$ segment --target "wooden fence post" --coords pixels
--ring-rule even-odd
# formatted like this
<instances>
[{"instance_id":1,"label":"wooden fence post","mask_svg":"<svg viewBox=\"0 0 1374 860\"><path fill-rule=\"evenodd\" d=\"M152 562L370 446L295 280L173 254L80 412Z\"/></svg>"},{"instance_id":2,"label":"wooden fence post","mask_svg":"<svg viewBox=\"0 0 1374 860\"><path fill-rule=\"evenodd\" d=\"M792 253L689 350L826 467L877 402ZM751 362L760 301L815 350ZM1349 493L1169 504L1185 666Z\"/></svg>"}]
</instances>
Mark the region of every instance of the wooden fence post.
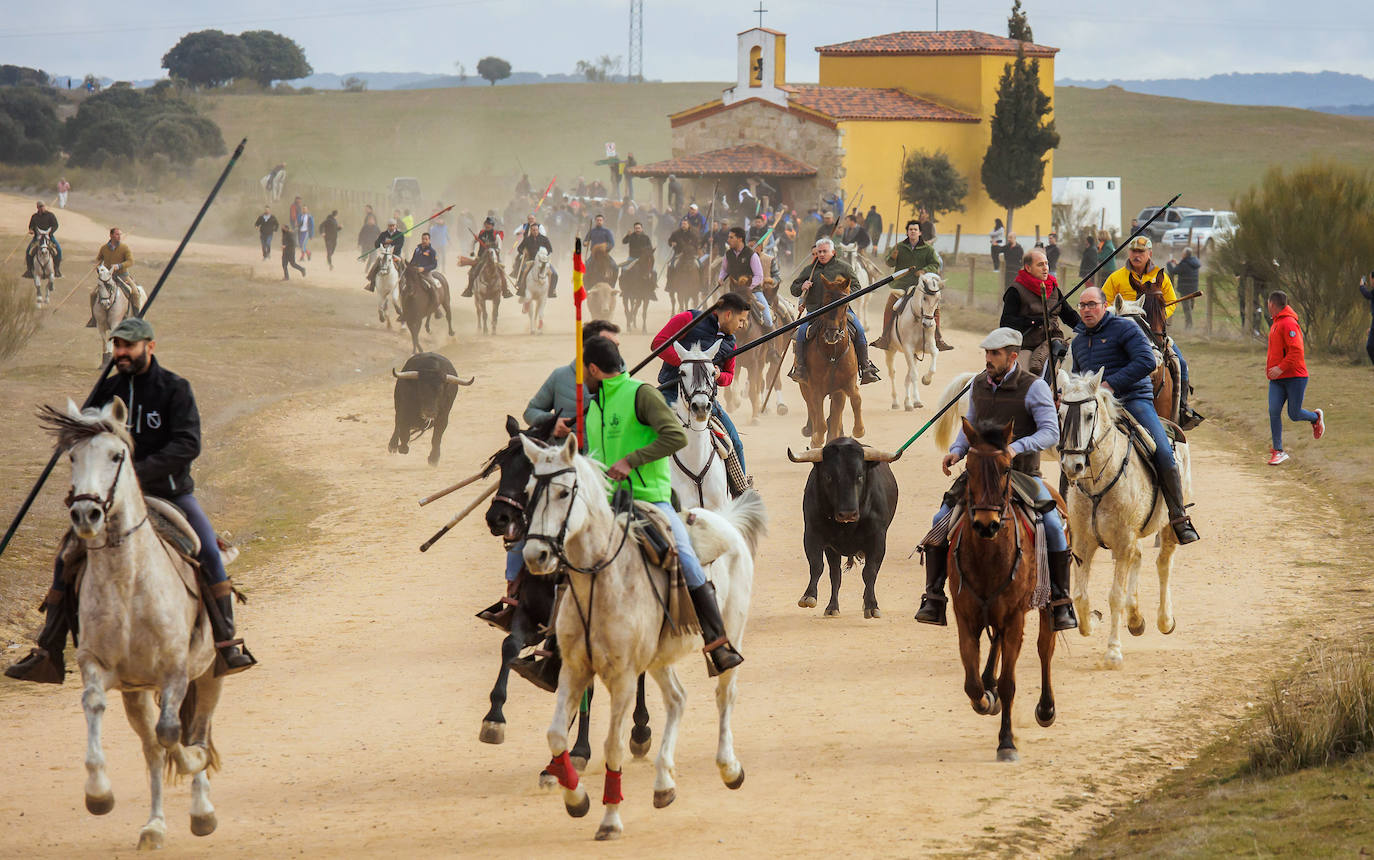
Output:
<instances>
[{"instance_id":1,"label":"wooden fence post","mask_svg":"<svg viewBox=\"0 0 1374 860\"><path fill-rule=\"evenodd\" d=\"M957 265L959 249L961 240L961 234L962 226L961 223L956 225L956 229L953 254L950 262L950 266Z\"/></svg>"},{"instance_id":2,"label":"wooden fence post","mask_svg":"<svg viewBox=\"0 0 1374 860\"><path fill-rule=\"evenodd\" d=\"M977 256L971 256L969 260L968 295L967 303L969 307L973 307L975 300L975 279L977 260Z\"/></svg>"},{"instance_id":3,"label":"wooden fence post","mask_svg":"<svg viewBox=\"0 0 1374 860\"><path fill-rule=\"evenodd\" d=\"M1215 291L1209 288L1207 293L1206 312L1206 335L1210 338L1213 333L1213 317L1215 297Z\"/></svg>"}]
</instances>

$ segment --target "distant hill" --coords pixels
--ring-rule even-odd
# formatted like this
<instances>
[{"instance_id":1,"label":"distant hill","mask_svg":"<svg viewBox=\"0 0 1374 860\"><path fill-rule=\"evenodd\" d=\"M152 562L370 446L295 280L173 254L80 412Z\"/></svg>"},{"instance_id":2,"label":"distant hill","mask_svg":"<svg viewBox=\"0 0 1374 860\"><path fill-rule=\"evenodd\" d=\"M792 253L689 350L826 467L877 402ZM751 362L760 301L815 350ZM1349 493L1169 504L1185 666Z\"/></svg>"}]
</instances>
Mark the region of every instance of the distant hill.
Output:
<instances>
[{"instance_id":1,"label":"distant hill","mask_svg":"<svg viewBox=\"0 0 1374 860\"><path fill-rule=\"evenodd\" d=\"M490 86L489 82L473 73L464 78L454 75L413 72L350 72L341 74L331 73L318 73L286 83L298 89L308 87L324 90L343 90L343 80L353 77L363 80L369 90L405 90L478 86ZM575 74L547 74L525 71L516 71L508 78L501 80L497 86L560 83L585 83L585 77ZM141 79L130 82L135 88L148 88L160 79ZM69 75L53 76L55 85L66 87ZM102 78L98 81L103 88L115 82L113 78ZM79 86L84 76L70 76L73 86ZM612 79L612 83L624 81L623 75Z\"/></svg>"},{"instance_id":2,"label":"distant hill","mask_svg":"<svg viewBox=\"0 0 1374 860\"><path fill-rule=\"evenodd\" d=\"M1374 80L1366 76L1325 71L1318 73L1268 73L1216 75L1202 79L1112 80L1086 80L1064 79L1056 82L1057 86L1073 86L1096 89L1114 85L1130 92L1236 105L1275 106L1304 108L1331 113L1368 115L1374 111Z\"/></svg>"}]
</instances>

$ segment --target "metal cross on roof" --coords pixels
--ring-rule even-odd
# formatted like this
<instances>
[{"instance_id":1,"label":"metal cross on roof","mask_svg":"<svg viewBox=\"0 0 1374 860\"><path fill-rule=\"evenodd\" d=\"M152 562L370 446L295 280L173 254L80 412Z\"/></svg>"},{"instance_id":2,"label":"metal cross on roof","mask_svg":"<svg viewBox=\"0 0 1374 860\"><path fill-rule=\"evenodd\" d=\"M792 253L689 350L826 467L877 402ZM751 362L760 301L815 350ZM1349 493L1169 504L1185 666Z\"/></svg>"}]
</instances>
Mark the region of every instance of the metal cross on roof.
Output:
<instances>
[{"instance_id":1,"label":"metal cross on roof","mask_svg":"<svg viewBox=\"0 0 1374 860\"><path fill-rule=\"evenodd\" d=\"M758 8L754 10L759 16L759 28L763 28L763 23L762 19L764 13L768 11L767 9L762 6L762 2L760 0Z\"/></svg>"}]
</instances>

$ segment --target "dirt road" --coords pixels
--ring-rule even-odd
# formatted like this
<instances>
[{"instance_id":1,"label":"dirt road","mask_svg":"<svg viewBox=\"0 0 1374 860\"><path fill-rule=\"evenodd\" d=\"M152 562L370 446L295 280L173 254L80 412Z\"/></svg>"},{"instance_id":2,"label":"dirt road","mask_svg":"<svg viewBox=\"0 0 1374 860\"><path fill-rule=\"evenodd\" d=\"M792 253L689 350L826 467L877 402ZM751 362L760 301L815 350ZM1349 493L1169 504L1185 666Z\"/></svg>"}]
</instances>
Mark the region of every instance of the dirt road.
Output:
<instances>
[{"instance_id":1,"label":"dirt road","mask_svg":"<svg viewBox=\"0 0 1374 860\"><path fill-rule=\"evenodd\" d=\"M474 516L423 556L417 546L472 494L418 510L415 499L463 474L503 441L502 416L518 411L551 367L568 360L572 311L561 301L541 338L528 336L510 303L496 338L474 336L471 307L461 307L456 341L434 340L477 385L462 390L440 468L428 469L419 447L406 458L386 454L392 381L381 372L270 403L237 423L244 457L304 470L321 489L329 509L270 570L256 564L251 543L231 573L257 593L239 620L262 666L230 680L214 726L225 769L212 780L221 829L204 841L189 835L187 786L168 791L169 854L228 856L669 855L799 855L825 852L891 856L988 851L1032 855L1052 854L1083 836L1111 805L1137 795L1245 709L1256 680L1300 635L1287 620L1303 602L1297 579L1315 570L1323 512L1315 500L1298 512L1229 453L1233 440L1208 425L1193 433L1197 524L1205 540L1180 552L1174 580L1177 633L1127 639L1124 671L1100 668L1105 632L1062 639L1054 668L1059 722L1045 730L1031 716L1039 679L1033 649L1023 656L1016 710L1020 764L995 762L997 723L973 714L963 693L954 631L917 625L911 618L923 583L922 569L906 555L924 533L945 486L934 447L923 440L895 468L903 493L877 592L885 617L863 620L857 570L846 580L838 619L796 607L807 575L801 547L800 498L808 467L787 462L784 449L803 447L795 386L787 385L794 412L740 428L773 522L760 554L734 730L748 782L736 793L722 787L713 762L715 716L710 685L699 660L679 668L690 698L678 755L679 800L665 811L651 808L651 763L638 760L625 768L624 843L606 847L591 842L599 810L581 821L568 818L558 797L536 789L552 698L513 679L505 746L482 745L476 738L498 659L499 635L471 616L500 593L501 546ZM0 814L3 856L75 856L131 852L146 814L147 790L138 746L113 703L104 739L118 803L111 815L93 819L82 805L84 725L76 682L58 688L10 683L0 687ZM895 447L930 413L890 413L885 383L864 388L869 443ZM953 373L977 367L976 333L957 330L928 403ZM591 792L601 785L604 696L594 711ZM196 249L203 259L252 263L253 249ZM1265 540L1283 518L1289 564L1279 565ZM1092 595L1105 606L1110 570L1099 558ZM310 281L357 292L356 272L317 278ZM397 364L407 351L401 338L360 329L360 335L393 346ZM1147 619L1158 592L1152 574L1145 574L1141 593ZM62 232L70 240L99 226L68 217ZM366 319L366 302L341 291L340 306ZM631 336L624 351L633 360L647 352L647 337ZM21 201L3 200L0 217L12 224ZM653 690L655 748L662 713Z\"/></svg>"}]
</instances>

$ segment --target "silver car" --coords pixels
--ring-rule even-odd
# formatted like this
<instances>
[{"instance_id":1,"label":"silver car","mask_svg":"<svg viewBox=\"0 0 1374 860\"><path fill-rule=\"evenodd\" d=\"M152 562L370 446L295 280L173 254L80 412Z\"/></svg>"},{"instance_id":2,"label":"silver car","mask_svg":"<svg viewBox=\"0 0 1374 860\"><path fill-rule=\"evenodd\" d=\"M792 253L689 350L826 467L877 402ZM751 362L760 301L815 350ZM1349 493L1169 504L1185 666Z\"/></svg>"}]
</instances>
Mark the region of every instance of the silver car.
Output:
<instances>
[{"instance_id":1,"label":"silver car","mask_svg":"<svg viewBox=\"0 0 1374 860\"><path fill-rule=\"evenodd\" d=\"M1165 233L1162 244L1171 247L1190 246L1205 254L1213 250L1217 246L1230 240L1237 226L1236 212L1213 210L1204 212L1199 212L1185 216L1179 225Z\"/></svg>"}]
</instances>

